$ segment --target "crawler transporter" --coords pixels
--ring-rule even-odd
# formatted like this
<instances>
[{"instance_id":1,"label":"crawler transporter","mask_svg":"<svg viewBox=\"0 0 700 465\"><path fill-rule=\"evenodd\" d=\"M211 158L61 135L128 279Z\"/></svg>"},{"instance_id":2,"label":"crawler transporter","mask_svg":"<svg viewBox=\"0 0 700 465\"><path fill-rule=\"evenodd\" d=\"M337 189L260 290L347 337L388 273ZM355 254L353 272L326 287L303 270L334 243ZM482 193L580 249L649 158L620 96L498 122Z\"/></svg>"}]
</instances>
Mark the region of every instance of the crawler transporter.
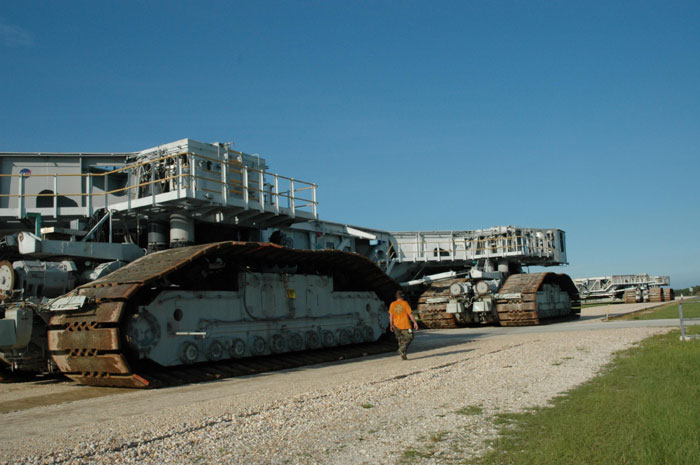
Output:
<instances>
[{"instance_id":1,"label":"crawler transporter","mask_svg":"<svg viewBox=\"0 0 700 465\"><path fill-rule=\"evenodd\" d=\"M670 285L670 276L650 276L646 274L637 274L635 275L618 275L583 278L574 278L574 282L582 300L600 301L605 300L611 301L622 300L626 303L647 302L660 302L666 300L673 300L672 289L663 287Z\"/></svg>"},{"instance_id":2,"label":"crawler transporter","mask_svg":"<svg viewBox=\"0 0 700 465\"><path fill-rule=\"evenodd\" d=\"M480 323L520 325L578 317L578 295L569 276L552 273L522 273L523 265L552 266L566 264L564 231L505 227L471 231L427 232L390 232L323 221L318 218L317 185L269 172L265 159L233 150L232 144L206 143L185 139L135 153L2 153L0 164L0 360L13 370L61 372L86 385L140 387L162 385L186 367L271 355L283 359L287 354L376 342L388 327L386 307L401 286L416 299L418 316L428 328Z\"/></svg>"}]
</instances>

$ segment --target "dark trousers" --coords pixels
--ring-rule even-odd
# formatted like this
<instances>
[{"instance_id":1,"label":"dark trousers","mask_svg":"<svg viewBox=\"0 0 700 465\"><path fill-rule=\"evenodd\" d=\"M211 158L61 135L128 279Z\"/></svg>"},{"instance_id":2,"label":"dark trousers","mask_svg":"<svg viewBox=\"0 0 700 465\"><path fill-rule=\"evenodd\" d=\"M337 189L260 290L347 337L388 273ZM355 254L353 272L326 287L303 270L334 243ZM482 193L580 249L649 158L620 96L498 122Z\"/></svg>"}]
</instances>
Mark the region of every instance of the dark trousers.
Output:
<instances>
[{"instance_id":1,"label":"dark trousers","mask_svg":"<svg viewBox=\"0 0 700 465\"><path fill-rule=\"evenodd\" d=\"M414 336L412 331L408 329L404 330L399 329L395 329L395 333L398 344L398 351L399 355L405 355L408 347L412 340L413 340Z\"/></svg>"}]
</instances>

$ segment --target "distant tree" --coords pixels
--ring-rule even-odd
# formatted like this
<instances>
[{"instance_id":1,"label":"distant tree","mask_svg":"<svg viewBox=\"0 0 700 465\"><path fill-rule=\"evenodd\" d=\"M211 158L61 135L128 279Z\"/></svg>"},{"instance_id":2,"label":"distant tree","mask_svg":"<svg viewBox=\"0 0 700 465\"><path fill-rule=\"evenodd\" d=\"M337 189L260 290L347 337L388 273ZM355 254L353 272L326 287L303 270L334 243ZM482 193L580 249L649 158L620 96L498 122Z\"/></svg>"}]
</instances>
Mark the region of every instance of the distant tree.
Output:
<instances>
[{"instance_id":1,"label":"distant tree","mask_svg":"<svg viewBox=\"0 0 700 465\"><path fill-rule=\"evenodd\" d=\"M688 296L692 296L690 295L696 296L700 295L700 285L696 285L688 288L678 289L674 289L674 294L678 297L682 295L687 297Z\"/></svg>"}]
</instances>

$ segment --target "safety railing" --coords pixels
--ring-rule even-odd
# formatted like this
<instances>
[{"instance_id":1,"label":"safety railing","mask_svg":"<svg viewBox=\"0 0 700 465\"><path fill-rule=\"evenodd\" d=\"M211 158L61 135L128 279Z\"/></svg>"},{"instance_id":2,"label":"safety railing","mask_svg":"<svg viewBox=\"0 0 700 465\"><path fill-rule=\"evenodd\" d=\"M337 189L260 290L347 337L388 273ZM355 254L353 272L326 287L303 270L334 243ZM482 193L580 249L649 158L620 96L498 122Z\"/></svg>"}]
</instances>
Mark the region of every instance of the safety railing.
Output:
<instances>
[{"instance_id":1,"label":"safety railing","mask_svg":"<svg viewBox=\"0 0 700 465\"><path fill-rule=\"evenodd\" d=\"M493 258L513 256L526 256L549 257L554 255L554 244L547 245L546 241L527 236L517 235L498 236L491 238L474 238L454 236L436 237L426 237L419 232L412 236L404 235L397 238L400 251L405 259L419 261L466 260L482 258Z\"/></svg>"},{"instance_id":2,"label":"safety railing","mask_svg":"<svg viewBox=\"0 0 700 465\"><path fill-rule=\"evenodd\" d=\"M647 274L638 274L636 275L614 275L609 278L612 284L645 284L670 285L670 277L666 276L650 276Z\"/></svg>"},{"instance_id":3,"label":"safety railing","mask_svg":"<svg viewBox=\"0 0 700 465\"><path fill-rule=\"evenodd\" d=\"M253 201L264 209L272 208L276 213L280 213L280 208L287 208L293 216L300 210L310 209L314 217L318 218L317 209L318 204L315 184L249 167L241 161L237 160L224 161L203 155L192 153L194 170L191 176L196 186L199 184L201 190L213 194L220 194L227 200L230 195L239 196L248 207ZM223 164L220 170L216 170L217 164ZM242 155L240 152L232 152Z\"/></svg>"},{"instance_id":4,"label":"safety railing","mask_svg":"<svg viewBox=\"0 0 700 465\"><path fill-rule=\"evenodd\" d=\"M18 174L0 174L10 182L3 182L10 192L0 192L0 198L17 199L15 207L6 209L13 210L17 218L25 218L29 209L58 217L61 212L61 202L68 203L84 211L85 216L91 216L96 209L128 210L158 203L160 194L171 193L177 198L189 197L217 201L223 205L242 203L243 208L287 214L293 217L299 212L310 213L314 218L318 217L315 184L249 167L240 160L234 159L223 160L189 152L166 155L129 164L102 172L37 174ZM39 205L40 198L50 198L49 205ZM37 191L48 186L54 187L49 192ZM32 192L28 192L28 183L34 183ZM99 179L102 189L94 187ZM28 200L32 198L36 199L33 207ZM37 178L51 181L36 182ZM61 188L66 183L70 188ZM98 167L88 167L94 171ZM80 181L70 181L76 178Z\"/></svg>"}]
</instances>

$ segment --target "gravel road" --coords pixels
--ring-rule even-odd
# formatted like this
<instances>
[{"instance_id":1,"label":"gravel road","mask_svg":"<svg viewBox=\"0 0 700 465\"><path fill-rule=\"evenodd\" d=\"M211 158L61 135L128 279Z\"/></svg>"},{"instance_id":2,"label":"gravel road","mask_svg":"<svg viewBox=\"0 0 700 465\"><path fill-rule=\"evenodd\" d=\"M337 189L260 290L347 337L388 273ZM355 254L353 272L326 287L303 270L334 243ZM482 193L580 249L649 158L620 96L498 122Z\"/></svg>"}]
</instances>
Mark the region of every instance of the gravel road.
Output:
<instances>
[{"instance_id":1,"label":"gravel road","mask_svg":"<svg viewBox=\"0 0 700 465\"><path fill-rule=\"evenodd\" d=\"M83 388L61 380L0 386L0 404L53 395L63 400L55 403L3 413L0 431L0 463L130 464L195 463L308 464L322 463L355 464L398 463L450 463L483 453L496 433L493 415L546 405L552 398L593 377L617 352L666 329L651 327L608 328L600 321L598 330L557 330L558 325L549 325L547 331L528 333L501 331L486 337L457 338L448 331L420 331L405 362L392 353L361 359L153 391L96 390L85 399L71 400L71 393Z\"/></svg>"}]
</instances>

